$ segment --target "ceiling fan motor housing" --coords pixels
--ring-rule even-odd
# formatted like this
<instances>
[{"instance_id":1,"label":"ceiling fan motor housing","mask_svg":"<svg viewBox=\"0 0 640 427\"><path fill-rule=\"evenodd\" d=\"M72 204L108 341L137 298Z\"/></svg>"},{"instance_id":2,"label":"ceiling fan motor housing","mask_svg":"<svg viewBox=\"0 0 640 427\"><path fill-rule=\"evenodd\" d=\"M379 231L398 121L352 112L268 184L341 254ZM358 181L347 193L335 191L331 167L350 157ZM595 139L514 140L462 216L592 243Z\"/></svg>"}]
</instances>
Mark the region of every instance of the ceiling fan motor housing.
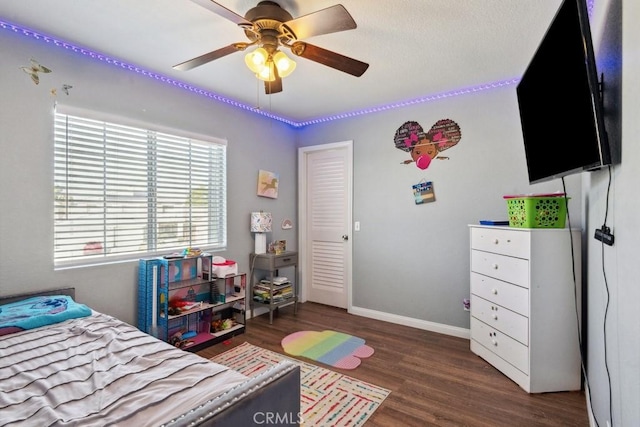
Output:
<instances>
[{"instance_id":1,"label":"ceiling fan motor housing","mask_svg":"<svg viewBox=\"0 0 640 427\"><path fill-rule=\"evenodd\" d=\"M288 40L295 39L295 36L282 24L293 19L290 13L285 10L278 4L272 1L260 1L259 4L248 11L244 17L254 25L250 28L245 28L245 34L249 40L253 42L262 40L266 46L264 48L271 47L275 38L275 48L278 44L278 39L284 39Z\"/></svg>"}]
</instances>

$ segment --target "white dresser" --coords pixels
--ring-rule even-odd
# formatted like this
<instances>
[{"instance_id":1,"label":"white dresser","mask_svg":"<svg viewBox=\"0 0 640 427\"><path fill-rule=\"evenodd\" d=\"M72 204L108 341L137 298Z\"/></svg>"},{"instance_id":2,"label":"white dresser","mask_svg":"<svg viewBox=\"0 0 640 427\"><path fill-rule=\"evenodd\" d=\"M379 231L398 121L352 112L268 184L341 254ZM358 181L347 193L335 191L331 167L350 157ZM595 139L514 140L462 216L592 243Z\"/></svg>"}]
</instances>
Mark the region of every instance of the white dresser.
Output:
<instances>
[{"instance_id":1,"label":"white dresser","mask_svg":"<svg viewBox=\"0 0 640 427\"><path fill-rule=\"evenodd\" d=\"M530 393L576 390L581 388L581 365L578 324L580 309L581 269L580 230L558 229L525 229L505 227L470 225L471 303L470 350L483 358ZM574 285L573 270L574 264L576 277ZM571 238L574 255L572 260Z\"/></svg>"}]
</instances>

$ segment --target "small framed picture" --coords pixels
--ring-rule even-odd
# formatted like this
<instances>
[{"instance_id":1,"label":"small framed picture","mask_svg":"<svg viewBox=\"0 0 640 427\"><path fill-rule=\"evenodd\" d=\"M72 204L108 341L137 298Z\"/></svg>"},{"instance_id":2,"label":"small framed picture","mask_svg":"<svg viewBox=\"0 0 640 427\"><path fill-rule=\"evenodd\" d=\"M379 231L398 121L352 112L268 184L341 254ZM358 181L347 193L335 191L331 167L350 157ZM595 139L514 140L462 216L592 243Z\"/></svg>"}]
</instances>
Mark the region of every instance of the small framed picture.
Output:
<instances>
[{"instance_id":1,"label":"small framed picture","mask_svg":"<svg viewBox=\"0 0 640 427\"><path fill-rule=\"evenodd\" d=\"M422 204L436 201L432 182L422 181L421 182L412 186L415 204Z\"/></svg>"},{"instance_id":2,"label":"small framed picture","mask_svg":"<svg viewBox=\"0 0 640 427\"><path fill-rule=\"evenodd\" d=\"M273 172L259 170L257 188L257 195L263 197L273 198L277 198L278 194L279 175Z\"/></svg>"},{"instance_id":3,"label":"small framed picture","mask_svg":"<svg viewBox=\"0 0 640 427\"><path fill-rule=\"evenodd\" d=\"M286 240L278 240L270 243L269 242L268 248L268 252L270 253L281 254L285 252L286 250Z\"/></svg>"}]
</instances>

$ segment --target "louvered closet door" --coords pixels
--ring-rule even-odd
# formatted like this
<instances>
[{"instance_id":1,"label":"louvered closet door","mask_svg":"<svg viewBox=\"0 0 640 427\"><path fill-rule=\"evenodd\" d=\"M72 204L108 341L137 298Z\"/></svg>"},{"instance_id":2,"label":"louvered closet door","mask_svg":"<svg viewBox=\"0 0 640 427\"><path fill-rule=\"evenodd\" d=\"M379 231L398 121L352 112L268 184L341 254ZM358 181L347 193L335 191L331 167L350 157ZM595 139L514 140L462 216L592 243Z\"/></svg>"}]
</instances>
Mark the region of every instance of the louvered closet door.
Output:
<instances>
[{"instance_id":1,"label":"louvered closet door","mask_svg":"<svg viewBox=\"0 0 640 427\"><path fill-rule=\"evenodd\" d=\"M349 240L350 222L350 156L347 148L337 148L309 153L307 157L307 234L306 251L309 261L309 271L306 275L307 283L308 300L347 309L348 303L349 252L351 247Z\"/></svg>"}]
</instances>

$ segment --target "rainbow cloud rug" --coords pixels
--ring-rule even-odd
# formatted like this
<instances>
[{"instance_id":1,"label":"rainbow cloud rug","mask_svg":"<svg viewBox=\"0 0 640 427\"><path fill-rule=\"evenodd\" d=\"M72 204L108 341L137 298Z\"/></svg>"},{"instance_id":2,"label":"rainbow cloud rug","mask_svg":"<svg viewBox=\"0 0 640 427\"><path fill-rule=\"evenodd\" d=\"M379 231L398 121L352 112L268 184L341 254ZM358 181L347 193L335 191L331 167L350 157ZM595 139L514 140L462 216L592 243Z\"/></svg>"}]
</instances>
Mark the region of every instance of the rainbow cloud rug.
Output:
<instances>
[{"instance_id":1,"label":"rainbow cloud rug","mask_svg":"<svg viewBox=\"0 0 640 427\"><path fill-rule=\"evenodd\" d=\"M365 340L354 336L334 331L325 330L320 332L314 331L300 331L289 335L282 339L281 344L284 350L287 354L305 357L337 368L346 369L354 369L361 364L361 359L370 357L374 352L373 348L365 344Z\"/></svg>"}]
</instances>

